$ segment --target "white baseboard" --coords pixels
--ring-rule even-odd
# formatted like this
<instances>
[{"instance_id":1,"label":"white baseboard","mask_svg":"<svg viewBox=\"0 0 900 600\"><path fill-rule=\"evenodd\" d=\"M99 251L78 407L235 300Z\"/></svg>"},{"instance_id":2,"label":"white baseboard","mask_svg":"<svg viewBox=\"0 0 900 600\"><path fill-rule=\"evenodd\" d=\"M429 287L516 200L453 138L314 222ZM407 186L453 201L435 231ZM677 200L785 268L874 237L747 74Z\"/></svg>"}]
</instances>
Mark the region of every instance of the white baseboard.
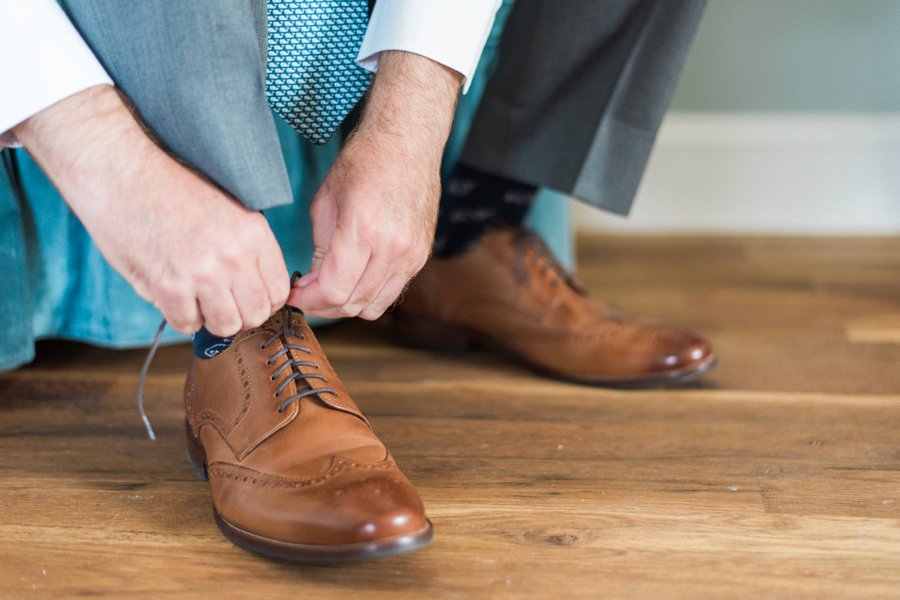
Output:
<instances>
[{"instance_id":1,"label":"white baseboard","mask_svg":"<svg viewBox=\"0 0 900 600\"><path fill-rule=\"evenodd\" d=\"M578 230L647 233L742 233L820 235L900 235L900 114L718 113L671 113L664 123L630 218L624 219L576 203L571 216Z\"/></svg>"}]
</instances>

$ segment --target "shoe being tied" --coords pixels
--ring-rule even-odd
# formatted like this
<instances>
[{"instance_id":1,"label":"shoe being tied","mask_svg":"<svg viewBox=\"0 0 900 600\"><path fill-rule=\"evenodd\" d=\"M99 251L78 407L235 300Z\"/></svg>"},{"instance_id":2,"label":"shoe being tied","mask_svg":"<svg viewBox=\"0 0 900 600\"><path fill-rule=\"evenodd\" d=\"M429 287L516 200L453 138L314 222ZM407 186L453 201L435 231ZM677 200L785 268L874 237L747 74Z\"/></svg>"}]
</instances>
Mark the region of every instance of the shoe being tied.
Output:
<instances>
[{"instance_id":1,"label":"shoe being tied","mask_svg":"<svg viewBox=\"0 0 900 600\"><path fill-rule=\"evenodd\" d=\"M717 361L708 341L687 329L639 317L629 316L589 299L582 287L560 266L537 235L518 228L498 228L487 233L466 252L447 258L432 258L411 283L401 304L394 310L395 328L403 340L415 346L462 352L474 343L501 348L545 374L571 381L609 387L645 387L685 381L710 371Z\"/></svg>"},{"instance_id":2,"label":"shoe being tied","mask_svg":"<svg viewBox=\"0 0 900 600\"><path fill-rule=\"evenodd\" d=\"M228 349L210 360L195 359L185 385L186 426L190 461L198 474L209 479L216 522L224 535L238 546L273 557L317 563L370 558L417 549L432 540L432 530L419 496L342 385L300 311L286 307L260 327L240 333Z\"/></svg>"}]
</instances>

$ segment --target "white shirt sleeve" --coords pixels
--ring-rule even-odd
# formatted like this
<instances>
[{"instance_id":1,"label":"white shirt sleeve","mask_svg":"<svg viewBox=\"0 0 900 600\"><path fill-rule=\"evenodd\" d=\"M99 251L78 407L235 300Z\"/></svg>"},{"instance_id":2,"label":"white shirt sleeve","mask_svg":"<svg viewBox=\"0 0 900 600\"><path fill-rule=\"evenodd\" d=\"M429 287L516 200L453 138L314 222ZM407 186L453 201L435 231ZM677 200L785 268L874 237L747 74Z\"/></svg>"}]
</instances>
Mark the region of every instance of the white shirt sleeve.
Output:
<instances>
[{"instance_id":1,"label":"white shirt sleeve","mask_svg":"<svg viewBox=\"0 0 900 600\"><path fill-rule=\"evenodd\" d=\"M0 147L18 145L9 130L26 119L57 102L87 88L101 84L112 84L112 81L90 49L55 0L0 0Z\"/></svg>"},{"instance_id":2,"label":"white shirt sleeve","mask_svg":"<svg viewBox=\"0 0 900 600\"><path fill-rule=\"evenodd\" d=\"M400 50L422 55L461 73L465 77L463 92L467 91L502 0L377 0L357 60L361 66L371 71L377 71L378 53L388 50Z\"/></svg>"}]
</instances>

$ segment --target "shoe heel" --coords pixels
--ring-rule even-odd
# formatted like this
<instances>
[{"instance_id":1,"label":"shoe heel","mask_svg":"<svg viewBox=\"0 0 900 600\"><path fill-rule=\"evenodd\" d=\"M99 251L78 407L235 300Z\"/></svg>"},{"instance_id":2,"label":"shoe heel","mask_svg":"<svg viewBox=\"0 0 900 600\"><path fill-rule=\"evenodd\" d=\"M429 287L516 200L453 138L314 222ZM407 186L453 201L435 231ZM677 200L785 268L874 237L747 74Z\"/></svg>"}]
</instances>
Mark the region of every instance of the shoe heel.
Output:
<instances>
[{"instance_id":1,"label":"shoe heel","mask_svg":"<svg viewBox=\"0 0 900 600\"><path fill-rule=\"evenodd\" d=\"M395 330L401 339L410 345L421 348L433 350L462 352L471 348L473 341L470 335L458 327L431 320L418 317L402 316L397 315L395 319Z\"/></svg>"},{"instance_id":2,"label":"shoe heel","mask_svg":"<svg viewBox=\"0 0 900 600\"><path fill-rule=\"evenodd\" d=\"M199 440L192 433L190 427L186 421L185 425L187 441L187 459L190 466L199 477L204 480L208 480L208 475L206 467L206 462L205 453Z\"/></svg>"}]
</instances>

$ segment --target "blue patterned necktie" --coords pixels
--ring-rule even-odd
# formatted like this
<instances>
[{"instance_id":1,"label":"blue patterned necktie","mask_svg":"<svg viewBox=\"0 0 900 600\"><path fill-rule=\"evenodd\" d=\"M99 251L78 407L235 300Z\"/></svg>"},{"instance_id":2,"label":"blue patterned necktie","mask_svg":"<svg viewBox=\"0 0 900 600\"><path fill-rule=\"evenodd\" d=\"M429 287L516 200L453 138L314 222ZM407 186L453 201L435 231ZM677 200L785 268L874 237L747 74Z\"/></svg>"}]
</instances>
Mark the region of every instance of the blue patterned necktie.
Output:
<instances>
[{"instance_id":1,"label":"blue patterned necktie","mask_svg":"<svg viewBox=\"0 0 900 600\"><path fill-rule=\"evenodd\" d=\"M270 104L275 111L306 138L320 146L327 142L365 92L371 81L371 74L355 62L367 26L368 14L367 0L267 0L268 16L268 56L266 91Z\"/></svg>"}]
</instances>

